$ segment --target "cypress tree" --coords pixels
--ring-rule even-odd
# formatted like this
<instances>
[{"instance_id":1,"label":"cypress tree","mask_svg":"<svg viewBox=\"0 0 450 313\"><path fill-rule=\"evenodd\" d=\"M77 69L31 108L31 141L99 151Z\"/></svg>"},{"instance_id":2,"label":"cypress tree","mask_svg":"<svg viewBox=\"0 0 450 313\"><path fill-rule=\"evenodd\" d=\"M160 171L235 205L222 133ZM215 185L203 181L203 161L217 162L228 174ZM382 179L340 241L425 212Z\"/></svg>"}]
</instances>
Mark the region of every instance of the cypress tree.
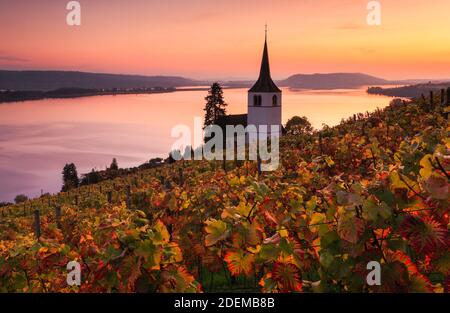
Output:
<instances>
[{"instance_id":1,"label":"cypress tree","mask_svg":"<svg viewBox=\"0 0 450 313\"><path fill-rule=\"evenodd\" d=\"M204 110L205 112L204 126L212 125L216 123L218 119L226 114L226 107L227 105L224 100L223 96L223 92L222 88L219 83L213 83L213 84L208 92L208 95L205 97L206 103Z\"/></svg>"}]
</instances>

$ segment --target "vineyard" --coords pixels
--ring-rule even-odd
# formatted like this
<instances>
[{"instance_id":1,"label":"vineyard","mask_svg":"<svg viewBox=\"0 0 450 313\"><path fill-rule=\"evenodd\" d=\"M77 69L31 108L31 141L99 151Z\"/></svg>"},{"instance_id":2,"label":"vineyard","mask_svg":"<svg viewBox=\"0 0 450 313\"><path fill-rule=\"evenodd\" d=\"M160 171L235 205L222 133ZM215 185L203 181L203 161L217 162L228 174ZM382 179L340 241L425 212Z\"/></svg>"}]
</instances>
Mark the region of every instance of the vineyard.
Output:
<instances>
[{"instance_id":1,"label":"vineyard","mask_svg":"<svg viewBox=\"0 0 450 313\"><path fill-rule=\"evenodd\" d=\"M389 107L375 112L355 115L333 127L328 127L310 134L283 137L280 144L281 167L273 172L259 172L255 161L227 161L224 169L221 161L181 161L112 180L29 201L23 204L1 208L0 219L0 292L337 292L450 292L449 211L450 150L449 127L443 105L430 106L424 98L413 102L393 101ZM82 286L67 286L67 265L71 260L81 263ZM367 265L371 260L381 263L381 285L370 286L366 283Z\"/></svg>"}]
</instances>

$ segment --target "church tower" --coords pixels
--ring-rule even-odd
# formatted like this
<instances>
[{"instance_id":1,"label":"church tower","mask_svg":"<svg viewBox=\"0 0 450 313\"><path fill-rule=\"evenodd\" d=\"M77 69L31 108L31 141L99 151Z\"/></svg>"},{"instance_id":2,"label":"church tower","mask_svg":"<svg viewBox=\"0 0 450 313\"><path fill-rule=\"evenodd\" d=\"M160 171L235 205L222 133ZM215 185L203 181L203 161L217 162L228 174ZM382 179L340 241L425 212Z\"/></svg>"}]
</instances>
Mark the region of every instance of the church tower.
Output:
<instances>
[{"instance_id":1,"label":"church tower","mask_svg":"<svg viewBox=\"0 0 450 313\"><path fill-rule=\"evenodd\" d=\"M267 28L266 31L265 40L259 78L253 86L248 92L248 106L247 125L255 125L261 135L264 131L260 129L261 125L267 125L267 135L270 134L271 125L278 125L280 133L281 135L282 123L282 91L276 86L271 77L270 70L267 43Z\"/></svg>"}]
</instances>

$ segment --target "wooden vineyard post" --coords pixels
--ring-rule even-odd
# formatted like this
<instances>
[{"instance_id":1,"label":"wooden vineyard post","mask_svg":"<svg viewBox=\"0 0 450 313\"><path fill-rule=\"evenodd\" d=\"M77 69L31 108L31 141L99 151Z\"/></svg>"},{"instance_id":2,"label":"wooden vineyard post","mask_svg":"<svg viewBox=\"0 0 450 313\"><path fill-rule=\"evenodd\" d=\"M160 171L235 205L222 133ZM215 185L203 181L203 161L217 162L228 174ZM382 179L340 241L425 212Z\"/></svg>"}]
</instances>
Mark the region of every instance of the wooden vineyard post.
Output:
<instances>
[{"instance_id":1,"label":"wooden vineyard post","mask_svg":"<svg viewBox=\"0 0 450 313\"><path fill-rule=\"evenodd\" d=\"M75 205L78 206L79 202L79 196L77 195L75 195Z\"/></svg>"},{"instance_id":2,"label":"wooden vineyard post","mask_svg":"<svg viewBox=\"0 0 450 313\"><path fill-rule=\"evenodd\" d=\"M63 228L61 226L61 208L60 206L56 206L55 209L55 217L58 230L59 229Z\"/></svg>"},{"instance_id":3,"label":"wooden vineyard post","mask_svg":"<svg viewBox=\"0 0 450 313\"><path fill-rule=\"evenodd\" d=\"M41 235L40 220L40 214L39 210L35 210L34 213L34 228L35 234L37 238L38 239L39 239Z\"/></svg>"},{"instance_id":4,"label":"wooden vineyard post","mask_svg":"<svg viewBox=\"0 0 450 313\"><path fill-rule=\"evenodd\" d=\"M258 153L257 159L257 163L258 175L261 175L262 171L261 169L261 165L262 161Z\"/></svg>"},{"instance_id":5,"label":"wooden vineyard post","mask_svg":"<svg viewBox=\"0 0 450 313\"><path fill-rule=\"evenodd\" d=\"M169 180L165 180L164 187L165 189L169 190L173 187L172 186Z\"/></svg>"},{"instance_id":6,"label":"wooden vineyard post","mask_svg":"<svg viewBox=\"0 0 450 313\"><path fill-rule=\"evenodd\" d=\"M107 200L109 204L112 204L112 191L108 191L107 194Z\"/></svg>"},{"instance_id":7,"label":"wooden vineyard post","mask_svg":"<svg viewBox=\"0 0 450 313\"><path fill-rule=\"evenodd\" d=\"M322 137L322 133L319 133L319 141L320 153L322 156L323 152L323 146ZM356 119L356 114L355 117Z\"/></svg>"},{"instance_id":8,"label":"wooden vineyard post","mask_svg":"<svg viewBox=\"0 0 450 313\"><path fill-rule=\"evenodd\" d=\"M235 152L234 155L234 165L236 169L238 166L238 151L237 138L233 143L233 151Z\"/></svg>"},{"instance_id":9,"label":"wooden vineyard post","mask_svg":"<svg viewBox=\"0 0 450 313\"><path fill-rule=\"evenodd\" d=\"M441 89L441 98L440 96L441 103L440 103L442 106L445 105L445 89Z\"/></svg>"},{"instance_id":10,"label":"wooden vineyard post","mask_svg":"<svg viewBox=\"0 0 450 313\"><path fill-rule=\"evenodd\" d=\"M183 174L183 170L182 168L178 168L179 180L179 184L181 187L184 183Z\"/></svg>"},{"instance_id":11,"label":"wooden vineyard post","mask_svg":"<svg viewBox=\"0 0 450 313\"><path fill-rule=\"evenodd\" d=\"M126 204L128 209L131 209L131 187L128 185L126 189Z\"/></svg>"},{"instance_id":12,"label":"wooden vineyard post","mask_svg":"<svg viewBox=\"0 0 450 313\"><path fill-rule=\"evenodd\" d=\"M450 87L448 87L447 90L447 94L446 105L449 106L450 104Z\"/></svg>"},{"instance_id":13,"label":"wooden vineyard post","mask_svg":"<svg viewBox=\"0 0 450 313\"><path fill-rule=\"evenodd\" d=\"M422 92L421 96L421 100L420 105L423 110L426 110L427 104L427 102L424 94Z\"/></svg>"},{"instance_id":14,"label":"wooden vineyard post","mask_svg":"<svg viewBox=\"0 0 450 313\"><path fill-rule=\"evenodd\" d=\"M434 108L434 93L431 89L430 94L430 108L428 109L433 110Z\"/></svg>"}]
</instances>

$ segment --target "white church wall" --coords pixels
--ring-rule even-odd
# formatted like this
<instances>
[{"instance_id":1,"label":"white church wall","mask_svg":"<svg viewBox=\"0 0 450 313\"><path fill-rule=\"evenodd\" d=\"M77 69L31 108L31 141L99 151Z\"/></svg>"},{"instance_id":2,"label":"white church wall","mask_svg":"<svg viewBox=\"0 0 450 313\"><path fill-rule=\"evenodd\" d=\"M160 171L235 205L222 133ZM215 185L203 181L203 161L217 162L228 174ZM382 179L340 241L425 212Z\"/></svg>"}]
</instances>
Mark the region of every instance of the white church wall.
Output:
<instances>
[{"instance_id":1,"label":"white church wall","mask_svg":"<svg viewBox=\"0 0 450 313\"><path fill-rule=\"evenodd\" d=\"M251 93L251 91L248 95L248 106L247 125L254 125L258 127L258 129L260 125L267 125L270 134L270 125L282 125L282 109L281 105L282 101L281 93ZM254 95L261 95L262 99L261 106L253 106L254 99ZM273 106L272 100L274 95L278 96L277 97L277 106Z\"/></svg>"},{"instance_id":2,"label":"white church wall","mask_svg":"<svg viewBox=\"0 0 450 313\"><path fill-rule=\"evenodd\" d=\"M272 101L273 95L277 95L277 106L281 106L282 100L282 93L266 93L262 92L258 93L250 92L248 94L248 102L247 102L249 107L254 105L254 95L260 95L262 99L262 105L260 106L267 106L272 107Z\"/></svg>"}]
</instances>

